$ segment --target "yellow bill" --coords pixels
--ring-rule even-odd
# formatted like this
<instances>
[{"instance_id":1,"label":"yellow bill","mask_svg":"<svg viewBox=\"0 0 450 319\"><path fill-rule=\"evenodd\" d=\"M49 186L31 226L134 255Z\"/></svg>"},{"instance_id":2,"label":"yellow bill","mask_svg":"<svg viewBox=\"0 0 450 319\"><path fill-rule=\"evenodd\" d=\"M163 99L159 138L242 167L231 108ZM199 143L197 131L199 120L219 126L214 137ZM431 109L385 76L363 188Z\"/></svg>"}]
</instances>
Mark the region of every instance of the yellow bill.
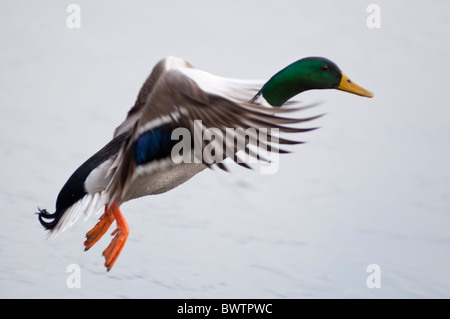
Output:
<instances>
[{"instance_id":1,"label":"yellow bill","mask_svg":"<svg viewBox=\"0 0 450 319\"><path fill-rule=\"evenodd\" d=\"M375 95L373 93L354 83L344 74L342 72L342 77L340 82L336 89L362 96L371 98Z\"/></svg>"}]
</instances>

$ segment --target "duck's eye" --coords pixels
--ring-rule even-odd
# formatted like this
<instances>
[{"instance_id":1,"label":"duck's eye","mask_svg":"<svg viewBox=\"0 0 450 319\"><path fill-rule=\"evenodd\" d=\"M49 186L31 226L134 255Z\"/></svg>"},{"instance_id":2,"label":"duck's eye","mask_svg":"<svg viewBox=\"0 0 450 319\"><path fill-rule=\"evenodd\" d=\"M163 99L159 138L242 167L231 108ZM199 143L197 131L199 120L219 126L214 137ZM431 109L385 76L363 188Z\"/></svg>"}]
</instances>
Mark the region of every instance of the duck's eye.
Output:
<instances>
[{"instance_id":1,"label":"duck's eye","mask_svg":"<svg viewBox=\"0 0 450 319\"><path fill-rule=\"evenodd\" d=\"M328 71L329 69L328 65L322 65L320 68L321 71Z\"/></svg>"}]
</instances>

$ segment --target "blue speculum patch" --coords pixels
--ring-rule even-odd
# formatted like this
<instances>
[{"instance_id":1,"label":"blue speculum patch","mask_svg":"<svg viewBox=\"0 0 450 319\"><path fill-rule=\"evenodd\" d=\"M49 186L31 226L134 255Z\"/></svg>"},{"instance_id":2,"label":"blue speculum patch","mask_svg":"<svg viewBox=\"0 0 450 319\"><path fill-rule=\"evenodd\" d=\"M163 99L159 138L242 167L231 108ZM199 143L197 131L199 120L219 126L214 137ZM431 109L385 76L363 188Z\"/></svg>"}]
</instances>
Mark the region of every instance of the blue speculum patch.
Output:
<instances>
[{"instance_id":1,"label":"blue speculum patch","mask_svg":"<svg viewBox=\"0 0 450 319\"><path fill-rule=\"evenodd\" d=\"M148 163L154 160L158 160L170 156L171 150L173 146L175 141L171 139L172 130L170 125L166 124L152 129L142 133L134 143L135 145L135 160L137 165L140 165Z\"/></svg>"}]
</instances>

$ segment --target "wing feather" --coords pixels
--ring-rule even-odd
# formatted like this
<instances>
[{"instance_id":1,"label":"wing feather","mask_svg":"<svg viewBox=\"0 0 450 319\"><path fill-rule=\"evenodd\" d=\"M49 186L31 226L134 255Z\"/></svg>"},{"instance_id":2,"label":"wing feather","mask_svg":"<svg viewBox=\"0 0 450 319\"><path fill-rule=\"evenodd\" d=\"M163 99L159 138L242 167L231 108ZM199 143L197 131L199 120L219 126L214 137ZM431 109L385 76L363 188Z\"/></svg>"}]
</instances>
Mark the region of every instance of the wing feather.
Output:
<instances>
[{"instance_id":1,"label":"wing feather","mask_svg":"<svg viewBox=\"0 0 450 319\"><path fill-rule=\"evenodd\" d=\"M161 75L148 97L139 119L135 124L128 139L121 148L117 170L107 190L110 197L110 203L130 197L127 193L133 181L137 165L134 155L136 145L135 141L145 132L152 129L158 129L161 123L169 123L172 130L179 128L185 128L190 132L193 145L196 141L201 147L202 153L208 143L200 136L195 136L195 131L203 133L208 129L218 129L226 138L210 141L223 155L223 159L228 157L241 166L251 168L247 163L239 160L238 153L242 151L249 156L262 160L266 160L255 151L245 145L249 144L262 147L269 150L287 153L270 144L272 140L277 144L297 144L302 142L288 140L278 136L279 132L297 133L310 131L316 128L300 128L285 125L307 122L319 117L300 118L280 117L278 113L287 114L308 108L307 107L283 109L277 108L272 109L252 104L248 100L240 100L228 94L223 94L223 89L215 90L211 84L204 91L205 85L197 81L199 77L191 77L192 71L187 72L177 69L172 69ZM201 158L202 163L208 167L216 163L220 169L227 170L223 162L211 163L209 159ZM241 131L232 136L227 135L227 129L241 129ZM237 146L233 143L236 138L244 138L245 143ZM257 131L246 135L251 127ZM176 165L168 156L169 165ZM202 82L208 77L202 72ZM256 134L264 129L266 134Z\"/></svg>"}]
</instances>

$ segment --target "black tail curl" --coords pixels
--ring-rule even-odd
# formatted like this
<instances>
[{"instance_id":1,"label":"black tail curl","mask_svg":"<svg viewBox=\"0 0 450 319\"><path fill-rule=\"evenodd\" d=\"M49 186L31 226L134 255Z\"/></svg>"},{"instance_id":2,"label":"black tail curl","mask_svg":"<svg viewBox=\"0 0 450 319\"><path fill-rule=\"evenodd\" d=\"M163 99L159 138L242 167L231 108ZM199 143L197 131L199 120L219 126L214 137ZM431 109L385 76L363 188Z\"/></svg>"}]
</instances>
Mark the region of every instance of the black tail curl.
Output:
<instances>
[{"instance_id":1,"label":"black tail curl","mask_svg":"<svg viewBox=\"0 0 450 319\"><path fill-rule=\"evenodd\" d=\"M43 227L47 230L52 230L57 224L62 215L60 212L56 211L52 214L47 211L46 209L42 209L38 208L39 213L37 211L39 221Z\"/></svg>"}]
</instances>

